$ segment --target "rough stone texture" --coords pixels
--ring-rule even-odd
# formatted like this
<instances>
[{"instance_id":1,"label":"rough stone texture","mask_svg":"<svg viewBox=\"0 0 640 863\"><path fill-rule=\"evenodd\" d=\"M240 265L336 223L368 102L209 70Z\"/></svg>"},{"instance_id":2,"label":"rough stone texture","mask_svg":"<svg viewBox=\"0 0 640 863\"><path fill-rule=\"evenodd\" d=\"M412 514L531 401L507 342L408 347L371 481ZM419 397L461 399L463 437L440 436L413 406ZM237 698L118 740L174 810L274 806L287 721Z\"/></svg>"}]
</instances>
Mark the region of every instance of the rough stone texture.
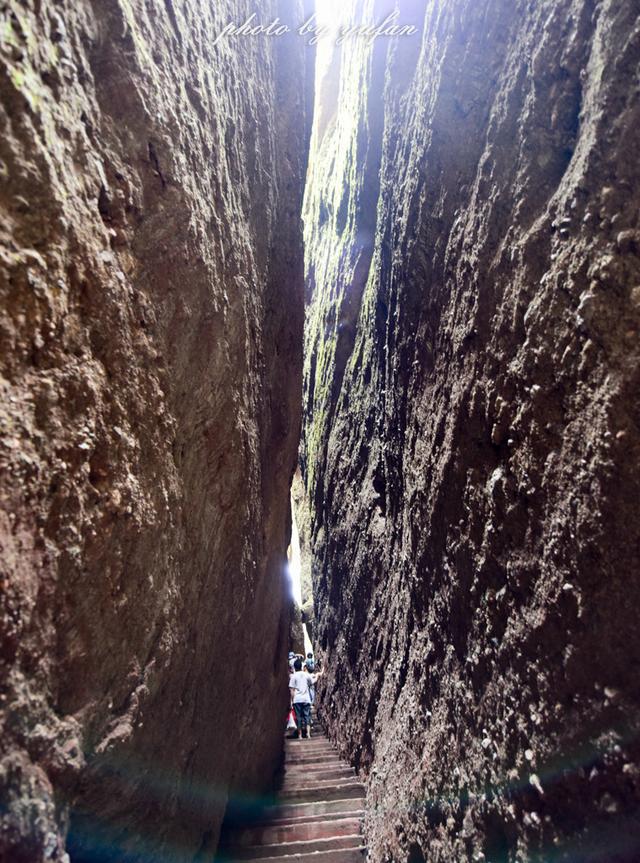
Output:
<instances>
[{"instance_id":1,"label":"rough stone texture","mask_svg":"<svg viewBox=\"0 0 640 863\"><path fill-rule=\"evenodd\" d=\"M292 507L292 514L295 519L298 537L300 560L300 575L302 604L301 609L302 621L306 624L309 637L313 642L314 634L314 606L313 599L311 539L311 515L305 487L301 472L299 468L294 475L291 491Z\"/></svg>"},{"instance_id":2,"label":"rough stone texture","mask_svg":"<svg viewBox=\"0 0 640 863\"><path fill-rule=\"evenodd\" d=\"M395 43L346 41L319 87L305 214L309 295L302 465L313 508L314 581L319 637L329 671L321 700L332 737L368 775L367 839L373 861L634 861L640 858L639 796L640 642L638 619L639 486L640 162L640 25L637 4L611 0L432 0L400 4L403 19L425 26L421 36ZM365 19L379 18L384 4L358 3Z\"/></svg>"},{"instance_id":3,"label":"rough stone texture","mask_svg":"<svg viewBox=\"0 0 640 863\"><path fill-rule=\"evenodd\" d=\"M288 645L290 650L297 654L304 654L304 636L302 615L301 610L295 599L291 604L291 610L288 639Z\"/></svg>"},{"instance_id":4,"label":"rough stone texture","mask_svg":"<svg viewBox=\"0 0 640 863\"><path fill-rule=\"evenodd\" d=\"M1 514L2 599L0 653L2 718L0 848L1 861L65 860L65 847L73 860L189 860L214 848L228 796L260 793L280 754L287 695L284 677L289 616L283 573L289 528L289 489L299 438L302 320L301 205L305 147L303 42L294 38L213 41L223 25L257 11L264 20L299 16L296 0L98 0L11 0L2 3L0 190Z\"/></svg>"}]
</instances>

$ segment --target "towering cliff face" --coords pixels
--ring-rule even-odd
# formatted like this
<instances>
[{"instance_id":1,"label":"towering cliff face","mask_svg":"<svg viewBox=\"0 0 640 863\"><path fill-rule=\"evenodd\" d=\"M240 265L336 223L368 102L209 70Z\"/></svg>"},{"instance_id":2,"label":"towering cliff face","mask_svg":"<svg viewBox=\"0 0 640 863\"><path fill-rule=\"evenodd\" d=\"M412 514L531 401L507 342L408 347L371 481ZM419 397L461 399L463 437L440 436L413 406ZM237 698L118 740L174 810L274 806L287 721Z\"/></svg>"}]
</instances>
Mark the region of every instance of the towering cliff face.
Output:
<instances>
[{"instance_id":1,"label":"towering cliff face","mask_svg":"<svg viewBox=\"0 0 640 863\"><path fill-rule=\"evenodd\" d=\"M637 72L640 59L640 23L634 3L578 0L431 0L424 4L399 2L402 19L421 27L421 35L389 43L346 40L319 86L305 219L309 292L304 421L303 467L313 512L314 578L319 635L329 668L322 701L332 734L368 775L368 838L373 861L637 860L639 850L640 636L637 622L639 525L638 338L640 319L640 107ZM352 16L374 21L388 11L382 3L362 2Z\"/></svg>"},{"instance_id":2,"label":"towering cliff face","mask_svg":"<svg viewBox=\"0 0 640 863\"><path fill-rule=\"evenodd\" d=\"M256 11L265 20L298 16L297 0L144 2L140 0L10 0L2 5L0 196L2 463L0 538L2 552L1 673L2 737L0 859L13 862L67 859L77 860L184 860L213 848L228 798L260 791L280 754L288 608L282 577L289 531L289 486L298 447L302 325L301 204L305 145L302 41L293 38L214 41L224 25Z\"/></svg>"}]
</instances>

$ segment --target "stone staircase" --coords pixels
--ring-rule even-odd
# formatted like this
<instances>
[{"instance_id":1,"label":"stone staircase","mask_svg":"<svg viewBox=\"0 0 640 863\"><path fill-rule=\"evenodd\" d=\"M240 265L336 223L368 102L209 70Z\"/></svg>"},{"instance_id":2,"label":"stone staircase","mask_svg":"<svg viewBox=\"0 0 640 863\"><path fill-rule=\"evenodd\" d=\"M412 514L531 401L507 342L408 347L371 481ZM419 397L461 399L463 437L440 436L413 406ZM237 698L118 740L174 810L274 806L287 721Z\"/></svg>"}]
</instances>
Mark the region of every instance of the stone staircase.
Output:
<instances>
[{"instance_id":1,"label":"stone staircase","mask_svg":"<svg viewBox=\"0 0 640 863\"><path fill-rule=\"evenodd\" d=\"M217 859L221 861L260 861L264 863L362 863L367 857L361 834L364 800L364 790L353 769L341 760L316 721L312 738L299 740L287 738L285 744L284 778L275 804L265 810L259 822L235 830L227 840Z\"/></svg>"}]
</instances>

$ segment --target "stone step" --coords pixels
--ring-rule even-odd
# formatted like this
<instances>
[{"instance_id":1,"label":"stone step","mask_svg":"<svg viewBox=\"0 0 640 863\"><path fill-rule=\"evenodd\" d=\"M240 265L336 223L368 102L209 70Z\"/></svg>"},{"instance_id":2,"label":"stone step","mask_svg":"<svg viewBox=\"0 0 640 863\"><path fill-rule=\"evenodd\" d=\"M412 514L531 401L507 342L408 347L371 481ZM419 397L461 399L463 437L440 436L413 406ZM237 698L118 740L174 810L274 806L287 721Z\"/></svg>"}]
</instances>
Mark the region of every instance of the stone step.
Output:
<instances>
[{"instance_id":1,"label":"stone step","mask_svg":"<svg viewBox=\"0 0 640 863\"><path fill-rule=\"evenodd\" d=\"M299 825L321 823L319 822L339 821L343 819L356 819L362 821L364 818L364 810L356 807L349 808L353 803L358 804L358 800L347 800L343 809L315 814L311 814L295 815L291 817L275 818L267 823L263 823L262 827L267 828L278 828L286 826L294 827Z\"/></svg>"},{"instance_id":2,"label":"stone step","mask_svg":"<svg viewBox=\"0 0 640 863\"><path fill-rule=\"evenodd\" d=\"M355 778L355 772L352 768L342 765L337 767L332 765L327 766L318 764L317 769L310 770L297 768L293 769L286 769L281 776L281 781L285 782L294 780L309 779L309 780L327 778L334 774L340 774L347 778L350 777Z\"/></svg>"},{"instance_id":3,"label":"stone step","mask_svg":"<svg viewBox=\"0 0 640 863\"><path fill-rule=\"evenodd\" d=\"M364 786L359 782L348 782L332 783L323 784L319 783L310 786L293 790L285 790L278 796L283 803L323 802L356 798L362 798L364 794Z\"/></svg>"},{"instance_id":4,"label":"stone step","mask_svg":"<svg viewBox=\"0 0 640 863\"><path fill-rule=\"evenodd\" d=\"M297 732L293 734L285 739L285 747L287 748L296 744L299 740L303 740L309 743L317 743L321 742L330 747L331 743L325 735L315 729L312 729L311 737L307 737L306 734L299 738Z\"/></svg>"},{"instance_id":5,"label":"stone step","mask_svg":"<svg viewBox=\"0 0 640 863\"><path fill-rule=\"evenodd\" d=\"M287 770L280 776L280 784L285 785L292 782L300 782L313 781L317 780L321 782L328 779L333 779L337 782L346 782L350 779L357 779L355 771L348 767L330 767L325 770Z\"/></svg>"},{"instance_id":6,"label":"stone step","mask_svg":"<svg viewBox=\"0 0 640 863\"><path fill-rule=\"evenodd\" d=\"M345 775L340 775L336 777L327 777L323 774L308 776L302 776L286 778L279 792L279 796L285 795L313 788L322 789L357 781L357 779L353 773L347 771Z\"/></svg>"},{"instance_id":7,"label":"stone step","mask_svg":"<svg viewBox=\"0 0 640 863\"><path fill-rule=\"evenodd\" d=\"M325 815L329 813L345 813L364 809L364 795L357 797L298 803L293 802L277 804L264 810L262 823L267 824L285 819L307 818L316 815Z\"/></svg>"},{"instance_id":8,"label":"stone step","mask_svg":"<svg viewBox=\"0 0 640 863\"><path fill-rule=\"evenodd\" d=\"M330 743L329 739L323 731L314 726L311 731L311 737L309 738L304 737L301 739L307 739L313 742L321 741L326 743ZM285 739L285 745L290 745L299 739L297 731Z\"/></svg>"},{"instance_id":9,"label":"stone step","mask_svg":"<svg viewBox=\"0 0 640 863\"><path fill-rule=\"evenodd\" d=\"M313 759L335 760L336 755L334 750L330 748L324 748L314 747L310 745L306 746L302 745L307 741L298 741L299 748L285 752L285 764L292 762Z\"/></svg>"},{"instance_id":10,"label":"stone step","mask_svg":"<svg viewBox=\"0 0 640 863\"><path fill-rule=\"evenodd\" d=\"M285 770L289 769L293 767L297 767L305 769L309 767L313 769L317 768L320 769L324 766L335 766L336 763L340 763L344 765L345 762L336 762L335 758L325 755L319 755L309 754L307 755L302 755L296 758L289 758L285 760L284 765Z\"/></svg>"},{"instance_id":11,"label":"stone step","mask_svg":"<svg viewBox=\"0 0 640 863\"><path fill-rule=\"evenodd\" d=\"M314 762L311 764L288 764L281 775L286 778L293 777L310 777L319 776L323 774L338 771L347 771L353 774L354 770L343 762L330 761L328 762Z\"/></svg>"},{"instance_id":12,"label":"stone step","mask_svg":"<svg viewBox=\"0 0 640 863\"><path fill-rule=\"evenodd\" d=\"M319 743L303 738L304 739L293 741L293 746L285 748L285 760L303 755L307 756L312 755L323 755L335 758L336 754L334 749L329 744Z\"/></svg>"},{"instance_id":13,"label":"stone step","mask_svg":"<svg viewBox=\"0 0 640 863\"><path fill-rule=\"evenodd\" d=\"M319 838L305 841L278 842L274 844L250 846L243 848L233 848L233 859L238 861L243 860L252 860L273 857L285 857L289 860L292 855L306 855L313 853L316 860L315 853L336 850L348 850L361 847L362 841L359 831L352 835Z\"/></svg>"},{"instance_id":14,"label":"stone step","mask_svg":"<svg viewBox=\"0 0 640 863\"><path fill-rule=\"evenodd\" d=\"M330 759L325 755L308 754L307 756L302 755L296 758L289 758L285 759L285 769L287 769L291 766L296 765L303 766L312 765L316 765L320 766L331 763L334 759Z\"/></svg>"},{"instance_id":15,"label":"stone step","mask_svg":"<svg viewBox=\"0 0 640 863\"><path fill-rule=\"evenodd\" d=\"M248 858L250 859L259 860L263 863L362 863L366 858L366 847L362 846L357 848L323 851L310 852L306 853L262 858Z\"/></svg>"},{"instance_id":16,"label":"stone step","mask_svg":"<svg viewBox=\"0 0 640 863\"><path fill-rule=\"evenodd\" d=\"M284 766L285 775L290 776L294 773L301 776L318 776L322 773L331 770L354 770L351 766L343 761L339 761L335 758L329 758L325 761L312 761L311 764L300 763L296 761L288 761Z\"/></svg>"},{"instance_id":17,"label":"stone step","mask_svg":"<svg viewBox=\"0 0 640 863\"><path fill-rule=\"evenodd\" d=\"M284 788L288 783L311 782L317 781L347 779L355 776L355 772L353 768L341 766L335 767L323 767L315 770L293 769L294 770L287 769L284 775Z\"/></svg>"},{"instance_id":18,"label":"stone step","mask_svg":"<svg viewBox=\"0 0 640 863\"><path fill-rule=\"evenodd\" d=\"M323 755L335 758L336 754L334 749L330 745L323 742L317 742L303 738L302 739L293 741L291 746L286 747L285 752L285 761L293 757L315 755Z\"/></svg>"},{"instance_id":19,"label":"stone step","mask_svg":"<svg viewBox=\"0 0 640 863\"><path fill-rule=\"evenodd\" d=\"M323 761L311 762L311 765L298 765L294 760L290 759L287 762L287 769L292 769L295 767L306 770L320 770L323 764L338 764L342 767L349 767L345 760L344 762L334 751L333 755L329 755L325 756Z\"/></svg>"},{"instance_id":20,"label":"stone step","mask_svg":"<svg viewBox=\"0 0 640 863\"><path fill-rule=\"evenodd\" d=\"M358 834L361 826L362 813L356 813L356 817L343 817L313 816L319 820L302 820L291 823L276 824L245 828L237 832L234 838L235 845L241 847L306 841L318 839L326 839L339 836L349 836Z\"/></svg>"},{"instance_id":21,"label":"stone step","mask_svg":"<svg viewBox=\"0 0 640 863\"><path fill-rule=\"evenodd\" d=\"M320 739L316 739L312 738L295 738L285 744L285 756L289 756L295 754L299 754L303 752L310 753L327 753L336 756L336 752L329 742Z\"/></svg>"}]
</instances>

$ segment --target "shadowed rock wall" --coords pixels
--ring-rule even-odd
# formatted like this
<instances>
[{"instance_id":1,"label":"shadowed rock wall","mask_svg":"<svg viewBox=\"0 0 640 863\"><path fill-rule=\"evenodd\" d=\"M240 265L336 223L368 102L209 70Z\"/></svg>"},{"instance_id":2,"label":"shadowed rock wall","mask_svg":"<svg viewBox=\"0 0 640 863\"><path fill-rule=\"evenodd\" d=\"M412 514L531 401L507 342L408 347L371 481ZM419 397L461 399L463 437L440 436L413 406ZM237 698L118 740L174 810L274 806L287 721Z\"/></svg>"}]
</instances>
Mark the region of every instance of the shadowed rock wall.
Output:
<instances>
[{"instance_id":1,"label":"shadowed rock wall","mask_svg":"<svg viewBox=\"0 0 640 863\"><path fill-rule=\"evenodd\" d=\"M403 19L419 26L422 34L393 43L346 41L319 86L305 212L308 290L302 465L312 506L313 569L318 636L329 668L321 700L331 734L368 776L367 834L373 861L637 860L640 853L638 733L640 729L639 538L638 336L640 321L640 105L638 86L640 24L635 3L578 0L433 0L398 3ZM358 3L354 18L384 18L384 3Z\"/></svg>"},{"instance_id":2,"label":"shadowed rock wall","mask_svg":"<svg viewBox=\"0 0 640 863\"><path fill-rule=\"evenodd\" d=\"M2 597L0 655L2 729L0 860L13 861L72 860L191 860L214 849L227 800L262 792L280 754L289 609L283 574L289 527L289 491L299 436L302 322L301 205L305 143L302 40L292 38L213 41L224 25L256 11L266 21L299 17L296 1L142 0L11 0L0 5L2 21L0 188L1 513Z\"/></svg>"}]
</instances>

